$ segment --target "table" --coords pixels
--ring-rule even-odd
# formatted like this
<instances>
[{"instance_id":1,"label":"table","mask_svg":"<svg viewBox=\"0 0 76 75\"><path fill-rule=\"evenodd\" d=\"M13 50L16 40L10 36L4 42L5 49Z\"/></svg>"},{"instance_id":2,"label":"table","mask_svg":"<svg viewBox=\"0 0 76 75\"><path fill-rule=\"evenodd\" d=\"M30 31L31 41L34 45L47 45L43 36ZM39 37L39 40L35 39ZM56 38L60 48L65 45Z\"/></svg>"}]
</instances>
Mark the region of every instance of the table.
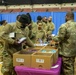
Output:
<instances>
[{"instance_id":1,"label":"table","mask_svg":"<svg viewBox=\"0 0 76 75\"><path fill-rule=\"evenodd\" d=\"M60 75L61 65L61 58L59 57L57 62L54 66L58 65L58 67L54 68L49 69L51 70L44 70L46 69L42 70L44 69L33 68L29 68L21 66L17 66L16 65L15 70L17 74L18 75Z\"/></svg>"}]
</instances>

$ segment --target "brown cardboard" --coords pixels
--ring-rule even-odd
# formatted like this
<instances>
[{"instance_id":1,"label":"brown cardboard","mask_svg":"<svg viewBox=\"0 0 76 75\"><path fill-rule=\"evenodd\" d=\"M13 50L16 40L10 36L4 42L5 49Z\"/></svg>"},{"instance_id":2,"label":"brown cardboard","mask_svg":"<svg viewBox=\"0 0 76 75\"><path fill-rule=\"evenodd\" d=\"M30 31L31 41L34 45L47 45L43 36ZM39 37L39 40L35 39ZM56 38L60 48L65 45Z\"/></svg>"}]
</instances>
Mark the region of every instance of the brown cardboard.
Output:
<instances>
[{"instance_id":1,"label":"brown cardboard","mask_svg":"<svg viewBox=\"0 0 76 75\"><path fill-rule=\"evenodd\" d=\"M25 66L30 67L31 63L31 54L19 54L19 52L15 53L13 55L13 66Z\"/></svg>"},{"instance_id":2,"label":"brown cardboard","mask_svg":"<svg viewBox=\"0 0 76 75\"><path fill-rule=\"evenodd\" d=\"M32 54L32 60L31 67L34 68L49 69L52 67L53 63L53 55L48 53L41 53L35 52L37 53Z\"/></svg>"},{"instance_id":3,"label":"brown cardboard","mask_svg":"<svg viewBox=\"0 0 76 75\"><path fill-rule=\"evenodd\" d=\"M27 51L23 50L18 52L17 52L13 54L13 66L25 66L30 67L31 65L31 54L35 53L34 52L34 51L32 53L28 53L28 51L27 54L24 53L29 50L31 49L30 48L27 48L26 50ZM36 50L35 52L39 50L34 49L34 50ZM33 49L32 47L31 50L32 50L33 50ZM29 51L29 52L30 52L30 51Z\"/></svg>"},{"instance_id":4,"label":"brown cardboard","mask_svg":"<svg viewBox=\"0 0 76 75\"><path fill-rule=\"evenodd\" d=\"M42 50L46 50L46 54L47 53L51 50L56 50L56 53L53 53L53 64L57 64L56 63L58 59L58 49L56 49L53 47L49 46L45 46ZM40 51L41 51L41 50L40 49Z\"/></svg>"}]
</instances>

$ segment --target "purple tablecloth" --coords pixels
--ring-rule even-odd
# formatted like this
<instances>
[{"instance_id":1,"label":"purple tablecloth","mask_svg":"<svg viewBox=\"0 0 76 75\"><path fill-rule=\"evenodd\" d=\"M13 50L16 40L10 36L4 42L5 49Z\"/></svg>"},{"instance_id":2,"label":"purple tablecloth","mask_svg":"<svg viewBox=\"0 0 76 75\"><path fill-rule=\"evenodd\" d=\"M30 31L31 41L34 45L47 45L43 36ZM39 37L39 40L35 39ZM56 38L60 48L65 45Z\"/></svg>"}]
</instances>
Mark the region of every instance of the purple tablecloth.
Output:
<instances>
[{"instance_id":1,"label":"purple tablecloth","mask_svg":"<svg viewBox=\"0 0 76 75\"><path fill-rule=\"evenodd\" d=\"M18 75L60 75L61 63L61 58L58 58L58 60L55 66L58 65L60 65L56 68L51 68L50 70L46 70L34 68L29 68L20 66L16 66L15 69L15 70L17 74Z\"/></svg>"}]
</instances>

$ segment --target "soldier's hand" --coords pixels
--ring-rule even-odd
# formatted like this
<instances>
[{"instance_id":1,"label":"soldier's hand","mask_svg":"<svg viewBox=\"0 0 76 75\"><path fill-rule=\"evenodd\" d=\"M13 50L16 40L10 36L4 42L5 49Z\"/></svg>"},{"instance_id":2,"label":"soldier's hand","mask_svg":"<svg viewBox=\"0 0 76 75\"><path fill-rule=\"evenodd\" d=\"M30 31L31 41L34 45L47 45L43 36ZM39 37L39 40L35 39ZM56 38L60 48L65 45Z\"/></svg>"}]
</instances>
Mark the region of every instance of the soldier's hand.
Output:
<instances>
[{"instance_id":1,"label":"soldier's hand","mask_svg":"<svg viewBox=\"0 0 76 75\"><path fill-rule=\"evenodd\" d=\"M48 35L47 38L48 41L51 41L52 40L52 36L50 35Z\"/></svg>"}]
</instances>

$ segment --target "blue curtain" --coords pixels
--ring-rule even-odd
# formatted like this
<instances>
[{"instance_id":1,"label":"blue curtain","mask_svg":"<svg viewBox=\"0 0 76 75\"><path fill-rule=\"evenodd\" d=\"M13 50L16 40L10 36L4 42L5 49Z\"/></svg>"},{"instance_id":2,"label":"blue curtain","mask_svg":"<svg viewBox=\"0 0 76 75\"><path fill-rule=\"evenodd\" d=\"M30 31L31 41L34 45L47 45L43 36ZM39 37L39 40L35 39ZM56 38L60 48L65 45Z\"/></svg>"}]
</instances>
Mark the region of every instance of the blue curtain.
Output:
<instances>
[{"instance_id":1,"label":"blue curtain","mask_svg":"<svg viewBox=\"0 0 76 75\"><path fill-rule=\"evenodd\" d=\"M39 16L39 15L43 17L46 16L48 18L50 16L52 16L53 19L51 20L54 22L55 26L55 30L53 31L54 35L55 33L56 35L61 24L63 24L65 22L65 18L66 12L30 12L30 14L32 18L32 19L35 23L37 20L37 16ZM28 12L19 12L15 13L0 13L0 21L3 20L7 20L8 23L15 22L16 20L16 16L20 14L26 14ZM76 16L76 12L74 12L75 17ZM74 19L76 22L76 17Z\"/></svg>"}]
</instances>

